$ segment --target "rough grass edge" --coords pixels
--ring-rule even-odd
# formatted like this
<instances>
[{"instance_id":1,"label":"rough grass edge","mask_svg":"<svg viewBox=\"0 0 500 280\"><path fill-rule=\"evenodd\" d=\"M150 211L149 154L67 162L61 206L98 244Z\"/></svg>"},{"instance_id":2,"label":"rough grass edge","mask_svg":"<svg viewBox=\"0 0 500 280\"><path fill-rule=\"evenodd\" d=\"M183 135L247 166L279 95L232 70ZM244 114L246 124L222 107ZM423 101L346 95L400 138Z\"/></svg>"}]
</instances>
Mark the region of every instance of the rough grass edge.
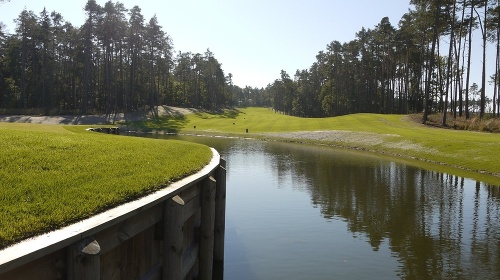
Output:
<instances>
[{"instance_id":1,"label":"rough grass edge","mask_svg":"<svg viewBox=\"0 0 500 280\"><path fill-rule=\"evenodd\" d=\"M500 118L492 115L486 115L482 118L476 115L472 115L469 119L466 119L465 116L454 118L452 113L447 115L446 125L442 124L443 114L432 114L428 116L428 120L424 125L446 129L473 131L483 132L490 133L500 133ZM418 123L422 123L423 118L422 114L411 114L409 118Z\"/></svg>"}]
</instances>

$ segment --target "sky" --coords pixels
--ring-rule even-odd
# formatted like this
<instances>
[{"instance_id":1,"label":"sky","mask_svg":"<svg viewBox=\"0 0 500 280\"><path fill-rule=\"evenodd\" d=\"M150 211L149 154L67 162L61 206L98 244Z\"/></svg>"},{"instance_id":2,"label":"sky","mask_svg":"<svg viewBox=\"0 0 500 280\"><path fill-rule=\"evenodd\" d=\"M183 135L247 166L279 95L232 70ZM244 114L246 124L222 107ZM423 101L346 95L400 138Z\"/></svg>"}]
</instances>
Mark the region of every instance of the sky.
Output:
<instances>
[{"instance_id":1,"label":"sky","mask_svg":"<svg viewBox=\"0 0 500 280\"><path fill-rule=\"evenodd\" d=\"M355 39L355 34L363 28L374 28L384 17L388 17L393 26L397 27L400 19L411 7L408 0L250 0L170 0L154 1L120 0L128 10L136 5L140 7L146 22L155 15L166 33L170 35L173 41L175 52L204 53L208 48L221 64L225 74L233 74L233 83L239 86L264 87L280 77L280 71L285 70L292 78L297 70L308 69L316 60L318 52L326 49L326 45L335 40L344 43ZM83 8L88 0L11 0L0 4L0 19L7 27L8 31L13 32L15 28L14 20L24 8L38 14L45 8L50 12L56 11L75 26L82 26L85 16ZM480 67L478 79L473 73L472 80L480 85ZM97 4L104 5L107 0L97 0ZM477 59L481 58L479 52Z\"/></svg>"}]
</instances>

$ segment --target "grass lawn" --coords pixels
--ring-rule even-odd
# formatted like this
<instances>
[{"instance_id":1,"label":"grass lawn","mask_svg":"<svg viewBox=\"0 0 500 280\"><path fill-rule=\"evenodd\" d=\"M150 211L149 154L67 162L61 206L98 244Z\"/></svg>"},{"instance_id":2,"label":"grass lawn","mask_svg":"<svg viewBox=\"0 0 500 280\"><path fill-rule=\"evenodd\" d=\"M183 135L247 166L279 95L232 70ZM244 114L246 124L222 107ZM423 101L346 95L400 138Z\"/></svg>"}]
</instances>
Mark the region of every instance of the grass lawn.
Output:
<instances>
[{"instance_id":1,"label":"grass lawn","mask_svg":"<svg viewBox=\"0 0 500 280\"><path fill-rule=\"evenodd\" d=\"M212 153L208 147L191 143L119 136L84 131L86 127L49 125L0 123L0 248L31 236L64 226L143 195L165 186L170 182L198 171L210 161Z\"/></svg>"},{"instance_id":2,"label":"grass lawn","mask_svg":"<svg viewBox=\"0 0 500 280\"><path fill-rule=\"evenodd\" d=\"M34 235L72 223L160 188L172 181L201 169L211 159L211 152L208 147L190 143L111 135L87 132L83 126L71 126L0 123L0 248ZM354 148L395 156L412 164L500 185L500 134L459 131L427 127L412 121L407 116L397 115L357 114L339 117L318 119L291 117L263 108L245 108L217 114L202 112L183 116L161 117L158 121L136 122L130 124L141 129L153 129L184 133L231 135L273 140L302 142ZM351 131L343 140L279 137L285 133L304 131L336 131ZM353 141L355 137L364 141ZM377 138L382 141L370 141Z\"/></svg>"},{"instance_id":3,"label":"grass lawn","mask_svg":"<svg viewBox=\"0 0 500 280\"><path fill-rule=\"evenodd\" d=\"M433 128L411 121L408 116L398 115L358 114L328 118L303 118L287 116L265 108L246 108L226 112L221 114L212 114L204 112L186 115L176 128L176 132L185 133L212 134L228 134L268 139L275 139L280 137L275 134L271 135L268 133L278 133L302 131L324 131L335 130L350 131L358 133L368 141L351 141L347 139L342 140L286 139L280 140L315 143L367 150L383 154L394 155L406 160L410 159L412 164L473 178L495 184L500 185L500 134L496 134ZM149 128L160 129L167 126L172 127L171 118L169 123L160 121ZM371 136L383 141L369 141ZM143 128L149 127L143 124Z\"/></svg>"}]
</instances>

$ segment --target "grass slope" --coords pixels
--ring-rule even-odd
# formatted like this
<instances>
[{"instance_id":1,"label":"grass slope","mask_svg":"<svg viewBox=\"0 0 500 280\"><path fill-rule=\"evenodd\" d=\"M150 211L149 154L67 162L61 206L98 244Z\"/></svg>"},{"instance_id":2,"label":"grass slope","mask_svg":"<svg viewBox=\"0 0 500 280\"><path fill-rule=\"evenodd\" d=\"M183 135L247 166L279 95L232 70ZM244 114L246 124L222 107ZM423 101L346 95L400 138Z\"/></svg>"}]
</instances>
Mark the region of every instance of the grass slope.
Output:
<instances>
[{"instance_id":1,"label":"grass slope","mask_svg":"<svg viewBox=\"0 0 500 280\"><path fill-rule=\"evenodd\" d=\"M305 138L291 140L288 136L281 140L324 144L368 150L380 153L399 156L403 158L416 159L420 160L418 165L452 173L500 185L500 134L495 134L432 128L411 121L407 116L399 115L358 114L329 118L303 118L287 116L265 108L246 108L237 110L227 111L221 114L200 113L187 115L178 128L180 133L223 134L230 134L243 135L250 137L280 139L278 133L305 131L328 131L335 130L356 132L360 134L351 134L367 141L355 141L349 137L341 141L337 140ZM156 124L155 128L162 128L161 122ZM374 138L382 141L369 141ZM450 166L461 170L450 169ZM250 134L245 134L247 128ZM172 122L167 124L172 127Z\"/></svg>"},{"instance_id":2,"label":"grass slope","mask_svg":"<svg viewBox=\"0 0 500 280\"><path fill-rule=\"evenodd\" d=\"M160 188L169 182L199 170L210 161L212 154L209 148L198 144L102 134L85 131L84 127L67 126L0 123L0 248L31 236L57 228L87 217Z\"/></svg>"}]
</instances>

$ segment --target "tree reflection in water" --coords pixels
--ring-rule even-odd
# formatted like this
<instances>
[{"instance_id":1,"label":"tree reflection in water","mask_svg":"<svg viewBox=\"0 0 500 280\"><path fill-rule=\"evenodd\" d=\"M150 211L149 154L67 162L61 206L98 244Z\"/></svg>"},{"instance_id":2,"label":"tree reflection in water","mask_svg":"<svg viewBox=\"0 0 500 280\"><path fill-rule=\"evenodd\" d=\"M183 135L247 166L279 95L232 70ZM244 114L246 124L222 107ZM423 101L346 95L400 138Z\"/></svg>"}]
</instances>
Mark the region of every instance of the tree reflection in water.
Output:
<instances>
[{"instance_id":1,"label":"tree reflection in water","mask_svg":"<svg viewBox=\"0 0 500 280\"><path fill-rule=\"evenodd\" d=\"M406 279L500 279L500 188L452 175L420 169L364 153L313 146L228 139L195 137L181 139L202 143L216 148L228 162L228 203L227 216L242 224L225 228L238 231L247 228L248 223L254 224L254 234L239 233L237 243L248 251L229 256L230 261L248 263L246 272L232 270L233 276L246 279L269 279L284 274L283 270L271 271L272 267L285 266L295 279L301 279L297 271L322 275L343 274L348 278L356 277L352 274L384 279L394 277ZM295 193L300 192L307 194L313 207L318 208L325 221L342 221L354 238L360 236L369 242L372 251L385 250L388 245L392 256L399 264L396 272L386 270L393 266L381 267L381 275L357 273L365 269L373 269L373 264L362 263L370 253L365 251L354 251L350 254L364 254L365 258L356 258L359 262L345 269L323 265L323 272L311 271L310 264L323 263L323 259L343 259L336 247L324 249L325 245L345 247L342 243L331 243L332 234L343 236L341 232L333 230L322 235L315 233L316 240L308 240L304 248L311 250L306 258L311 260L305 265L304 257L298 255L291 264L284 265L274 257L261 254L277 242L272 236L283 231L273 232L269 225L292 214L311 211L292 209L299 206L280 202L290 195L290 190ZM252 197L253 192L246 192L237 203L230 200L229 194L247 188L254 188L263 192ZM278 249L288 262L295 251L286 245L301 247L302 243L288 243ZM303 223L303 236L326 227ZM265 201L272 201L274 208L280 209L279 213L271 212L266 207ZM273 219L267 218L267 223L259 224L264 214L280 216ZM284 231L297 232L295 226L302 225L291 217L295 224ZM273 177L269 181L259 178L248 178L249 173L262 177ZM375 265L388 261L384 254ZM322 256L318 247L328 252ZM286 221L280 221L279 226L285 226ZM230 185L231 181L244 186ZM300 218L314 220L313 216ZM261 201L248 201L256 197ZM278 195L264 200L265 196ZM347 247L354 245L346 240ZM257 188L256 184L268 184ZM238 260L238 255L246 257ZM265 267L256 264L266 263ZM238 203L245 203L244 208Z\"/></svg>"},{"instance_id":2,"label":"tree reflection in water","mask_svg":"<svg viewBox=\"0 0 500 280\"><path fill-rule=\"evenodd\" d=\"M498 279L500 275L500 187L476 182L452 175L424 170L401 164L380 160L373 156L368 160L353 155L349 152L340 152L333 157L323 149L312 147L293 147L293 153L289 152L290 147L282 145L270 145L267 152L287 156L274 156L277 176L291 173L294 177L291 181L307 181L307 191L311 197L312 204L318 206L325 219L334 219L339 218L347 221L349 230L354 233L366 235L373 249L378 250L380 244L385 240L389 241L392 252L396 254L401 265L398 274L405 279L422 279L467 278Z\"/></svg>"}]
</instances>

